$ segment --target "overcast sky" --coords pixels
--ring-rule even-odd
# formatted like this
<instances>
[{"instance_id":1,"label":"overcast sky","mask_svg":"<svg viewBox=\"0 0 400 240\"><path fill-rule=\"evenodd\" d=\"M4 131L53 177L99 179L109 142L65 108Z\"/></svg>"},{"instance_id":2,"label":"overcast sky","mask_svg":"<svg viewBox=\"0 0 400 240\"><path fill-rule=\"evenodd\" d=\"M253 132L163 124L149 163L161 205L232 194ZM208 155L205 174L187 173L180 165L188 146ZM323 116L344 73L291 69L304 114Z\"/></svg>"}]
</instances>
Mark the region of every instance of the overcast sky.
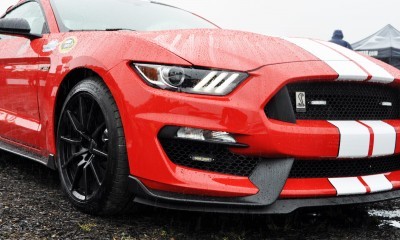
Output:
<instances>
[{"instance_id":1,"label":"overcast sky","mask_svg":"<svg viewBox=\"0 0 400 240\"><path fill-rule=\"evenodd\" d=\"M159 1L183 8L200 15L210 20L223 28L250 31L260 33L267 35L282 36L301 36L329 40L334 29L342 29L345 35L345 39L352 43L367 37L386 25L391 24L400 30L400 0L375 0L371 1L361 0L281 0L277 1L269 0L157 0ZM0 0L0 12L4 12L7 6L16 2L16 0Z\"/></svg>"}]
</instances>

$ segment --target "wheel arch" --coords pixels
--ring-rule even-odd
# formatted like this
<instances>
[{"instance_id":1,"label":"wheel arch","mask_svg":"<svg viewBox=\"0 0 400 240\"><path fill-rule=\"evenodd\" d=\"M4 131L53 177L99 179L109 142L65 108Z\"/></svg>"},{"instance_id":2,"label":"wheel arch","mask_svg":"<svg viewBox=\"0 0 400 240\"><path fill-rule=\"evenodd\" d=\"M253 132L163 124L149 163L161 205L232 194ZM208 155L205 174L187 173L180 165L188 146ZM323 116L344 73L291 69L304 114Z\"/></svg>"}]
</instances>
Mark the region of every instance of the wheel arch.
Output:
<instances>
[{"instance_id":1,"label":"wheel arch","mask_svg":"<svg viewBox=\"0 0 400 240\"><path fill-rule=\"evenodd\" d=\"M85 79L89 77L97 77L104 81L102 77L95 71L89 68L85 67L80 67L73 69L69 72L66 75L62 80L60 84L57 92L55 101L54 106L53 127L54 131L54 142L56 141L57 131L57 127L62 108L63 105L69 93L73 88L77 84Z\"/></svg>"},{"instance_id":2,"label":"wheel arch","mask_svg":"<svg viewBox=\"0 0 400 240\"><path fill-rule=\"evenodd\" d=\"M120 90L110 77L107 75L107 71L101 69L100 72L97 68L95 71L92 67L82 66L70 70L62 79L59 84L53 105L53 118L52 116L53 124L53 133L52 131L53 137L52 141L55 147L56 138L57 134L57 128L58 122L65 99L76 84L88 78L92 77L97 78L103 82L107 87L113 96L116 103L118 109L120 113L124 110L124 104L115 96L119 96L121 94Z\"/></svg>"}]
</instances>

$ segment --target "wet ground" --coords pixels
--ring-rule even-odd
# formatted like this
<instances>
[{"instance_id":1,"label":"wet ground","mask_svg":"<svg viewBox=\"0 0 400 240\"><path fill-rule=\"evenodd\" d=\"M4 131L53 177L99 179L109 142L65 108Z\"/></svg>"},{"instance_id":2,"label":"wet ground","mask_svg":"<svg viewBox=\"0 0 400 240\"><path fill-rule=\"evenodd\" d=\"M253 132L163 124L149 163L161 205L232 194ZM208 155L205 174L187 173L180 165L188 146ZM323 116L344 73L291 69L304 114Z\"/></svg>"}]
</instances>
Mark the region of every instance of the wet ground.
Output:
<instances>
[{"instance_id":1,"label":"wet ground","mask_svg":"<svg viewBox=\"0 0 400 240\"><path fill-rule=\"evenodd\" d=\"M311 239L400 239L400 200L357 207L343 207L298 211L292 214L283 216L258 216L194 213L148 208L143 209L138 213L131 212L121 216L109 218L93 217L76 211L69 203L63 195L60 190L58 177L56 173L38 164L0 151L0 239L171 239Z\"/></svg>"}]
</instances>

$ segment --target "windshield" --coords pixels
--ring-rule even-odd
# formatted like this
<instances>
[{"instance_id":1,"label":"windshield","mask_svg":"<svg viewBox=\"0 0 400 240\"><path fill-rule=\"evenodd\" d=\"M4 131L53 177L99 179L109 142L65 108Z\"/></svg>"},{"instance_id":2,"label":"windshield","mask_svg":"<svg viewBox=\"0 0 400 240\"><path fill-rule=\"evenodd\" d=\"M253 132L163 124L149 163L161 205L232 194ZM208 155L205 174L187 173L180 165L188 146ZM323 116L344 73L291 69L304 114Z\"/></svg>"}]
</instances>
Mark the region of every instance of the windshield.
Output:
<instances>
[{"instance_id":1,"label":"windshield","mask_svg":"<svg viewBox=\"0 0 400 240\"><path fill-rule=\"evenodd\" d=\"M143 0L54 0L51 5L54 7L58 16L58 23L67 30L111 30L124 29L142 31L153 31L164 30L184 29L217 28L213 24L189 12L173 7L161 4Z\"/></svg>"}]
</instances>

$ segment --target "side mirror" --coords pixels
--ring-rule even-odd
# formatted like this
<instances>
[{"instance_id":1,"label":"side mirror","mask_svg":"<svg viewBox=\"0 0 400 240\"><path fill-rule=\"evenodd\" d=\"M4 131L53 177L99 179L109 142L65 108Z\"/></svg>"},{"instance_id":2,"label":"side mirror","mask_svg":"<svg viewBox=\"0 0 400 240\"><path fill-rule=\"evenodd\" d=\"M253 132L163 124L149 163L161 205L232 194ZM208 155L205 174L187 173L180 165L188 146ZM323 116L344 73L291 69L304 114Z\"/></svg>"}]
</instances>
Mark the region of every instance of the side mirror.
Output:
<instances>
[{"instance_id":1,"label":"side mirror","mask_svg":"<svg viewBox=\"0 0 400 240\"><path fill-rule=\"evenodd\" d=\"M31 29L29 24L27 20L20 18L2 18L4 19L0 19L0 34L7 34L12 35L23 36L27 37L31 39L41 38L43 36L40 34L34 34L30 33Z\"/></svg>"}]
</instances>

